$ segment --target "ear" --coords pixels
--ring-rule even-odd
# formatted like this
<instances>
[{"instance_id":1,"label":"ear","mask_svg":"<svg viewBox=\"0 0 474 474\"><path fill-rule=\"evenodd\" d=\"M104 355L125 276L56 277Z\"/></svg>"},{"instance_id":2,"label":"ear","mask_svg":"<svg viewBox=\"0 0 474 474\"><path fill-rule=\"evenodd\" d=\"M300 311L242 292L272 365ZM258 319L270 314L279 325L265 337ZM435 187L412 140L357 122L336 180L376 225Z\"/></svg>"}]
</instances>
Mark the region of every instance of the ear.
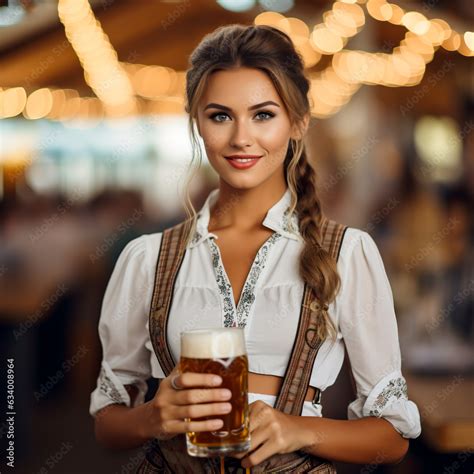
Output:
<instances>
[{"instance_id":1,"label":"ear","mask_svg":"<svg viewBox=\"0 0 474 474\"><path fill-rule=\"evenodd\" d=\"M308 129L309 125L310 117L310 113L308 113L304 115L304 116L301 120L294 124L293 123L291 138L297 140L301 140L305 135Z\"/></svg>"}]
</instances>

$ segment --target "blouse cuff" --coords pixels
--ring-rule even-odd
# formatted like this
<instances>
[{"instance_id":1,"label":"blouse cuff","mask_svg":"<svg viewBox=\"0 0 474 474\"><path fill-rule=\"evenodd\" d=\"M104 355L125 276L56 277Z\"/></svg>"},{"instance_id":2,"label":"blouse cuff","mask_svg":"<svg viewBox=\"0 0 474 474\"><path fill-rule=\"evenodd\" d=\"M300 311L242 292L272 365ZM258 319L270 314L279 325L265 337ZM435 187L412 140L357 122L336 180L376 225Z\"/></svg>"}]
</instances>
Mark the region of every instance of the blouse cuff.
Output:
<instances>
[{"instance_id":1,"label":"blouse cuff","mask_svg":"<svg viewBox=\"0 0 474 474\"><path fill-rule=\"evenodd\" d=\"M134 374L125 374L114 372L106 361L102 361L101 369L98 377L96 389L92 392L89 411L91 415L95 417L98 411L107 406L113 404L123 404L130 408L131 404L130 397L124 385L135 385L138 389L138 394L134 406L142 404L147 391L147 385L145 381Z\"/></svg>"},{"instance_id":2,"label":"blouse cuff","mask_svg":"<svg viewBox=\"0 0 474 474\"><path fill-rule=\"evenodd\" d=\"M389 374L384 377L377 383L366 397L360 396L348 406L348 418L351 419L372 416L387 419L402 436L406 438L415 438L419 436L421 432L421 427L419 411L415 403L409 400L407 396L407 385L405 379L398 370Z\"/></svg>"}]
</instances>

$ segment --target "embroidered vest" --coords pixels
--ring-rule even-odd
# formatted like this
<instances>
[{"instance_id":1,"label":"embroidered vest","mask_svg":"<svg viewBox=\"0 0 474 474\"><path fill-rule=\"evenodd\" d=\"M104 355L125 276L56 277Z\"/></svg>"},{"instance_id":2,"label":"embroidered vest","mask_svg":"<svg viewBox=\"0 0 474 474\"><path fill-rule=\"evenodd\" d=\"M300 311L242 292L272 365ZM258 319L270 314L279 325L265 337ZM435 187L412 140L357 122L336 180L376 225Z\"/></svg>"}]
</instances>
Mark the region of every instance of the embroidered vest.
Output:
<instances>
[{"instance_id":1,"label":"embroidered vest","mask_svg":"<svg viewBox=\"0 0 474 474\"><path fill-rule=\"evenodd\" d=\"M186 251L185 242L191 226L190 219L163 231L156 269L155 280L149 318L149 329L154 351L166 377L170 374L176 364L173 358L166 338L168 318L175 282ZM305 283L297 331L290 358L274 408L291 415L301 415L305 397L309 384L313 365L319 349L324 341L318 338L315 330L319 313L328 309L320 306L311 289ZM189 456L186 451L185 435L181 434L169 440L159 440L155 439L150 442L144 459L136 472L142 474L150 473L183 474L220 473L220 458L198 458ZM302 451L297 451L291 453L274 455L251 469L251 473L323 473L332 474L336 472L332 463ZM321 231L323 248L337 261L346 227L331 220L324 218ZM225 457L225 472L245 474L245 470L240 466L240 459ZM316 389L313 403L320 403L320 390Z\"/></svg>"}]
</instances>

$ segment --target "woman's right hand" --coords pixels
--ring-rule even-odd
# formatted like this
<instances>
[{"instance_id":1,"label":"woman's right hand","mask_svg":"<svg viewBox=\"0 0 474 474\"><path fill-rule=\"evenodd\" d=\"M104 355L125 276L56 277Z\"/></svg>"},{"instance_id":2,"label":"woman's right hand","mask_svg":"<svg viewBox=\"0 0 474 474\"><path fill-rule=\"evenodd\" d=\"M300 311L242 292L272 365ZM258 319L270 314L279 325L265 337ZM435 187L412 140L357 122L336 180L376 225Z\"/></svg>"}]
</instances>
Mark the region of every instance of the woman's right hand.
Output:
<instances>
[{"instance_id":1,"label":"woman's right hand","mask_svg":"<svg viewBox=\"0 0 474 474\"><path fill-rule=\"evenodd\" d=\"M215 388L222 384L222 379L219 375L188 372L180 373L176 366L167 378L162 380L154 397L149 403L149 411L148 424L151 437L161 439L169 439L181 433L211 431L219 429L223 426L223 420L219 419L219 415L226 415L231 411L232 407L229 401L231 397L230 390L223 388ZM210 420L198 421L192 421L205 416L214 417ZM176 386L181 387L178 391L170 383L173 378ZM189 422L184 419L194 419Z\"/></svg>"}]
</instances>

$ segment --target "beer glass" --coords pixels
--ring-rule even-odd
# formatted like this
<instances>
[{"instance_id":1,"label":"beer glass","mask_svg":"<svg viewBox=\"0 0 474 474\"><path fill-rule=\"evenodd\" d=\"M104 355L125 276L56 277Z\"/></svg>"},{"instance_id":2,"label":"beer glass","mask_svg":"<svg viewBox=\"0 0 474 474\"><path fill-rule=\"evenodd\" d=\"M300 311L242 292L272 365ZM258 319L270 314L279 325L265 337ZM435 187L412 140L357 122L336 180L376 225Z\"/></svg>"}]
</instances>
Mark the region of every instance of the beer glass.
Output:
<instances>
[{"instance_id":1,"label":"beer glass","mask_svg":"<svg viewBox=\"0 0 474 474\"><path fill-rule=\"evenodd\" d=\"M197 418L192 421L198 421L212 419L222 419L224 424L219 430L208 432L188 432L186 436L187 450L191 456L206 457L247 451L250 447L250 438L248 408L248 363L243 328L233 328L229 327L193 330L181 332L180 372L210 373L219 375L223 381L220 387L229 389L233 395L229 401L233 407L230 413Z\"/></svg>"}]
</instances>

